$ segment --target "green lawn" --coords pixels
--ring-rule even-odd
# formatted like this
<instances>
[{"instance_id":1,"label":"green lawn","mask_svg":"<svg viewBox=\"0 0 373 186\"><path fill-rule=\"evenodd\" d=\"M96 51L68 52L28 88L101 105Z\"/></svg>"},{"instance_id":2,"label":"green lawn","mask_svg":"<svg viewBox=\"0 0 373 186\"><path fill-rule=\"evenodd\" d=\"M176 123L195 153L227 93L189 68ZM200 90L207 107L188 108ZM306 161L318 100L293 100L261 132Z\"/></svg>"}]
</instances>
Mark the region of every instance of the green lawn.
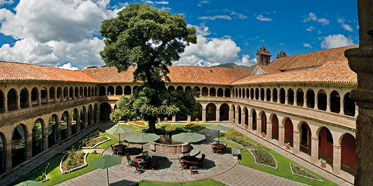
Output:
<instances>
[{"instance_id":1,"label":"green lawn","mask_svg":"<svg viewBox=\"0 0 373 186\"><path fill-rule=\"evenodd\" d=\"M95 147L95 149L105 149L109 147L114 144L119 142L119 139L112 135L106 132L105 131L105 135L111 138L112 139L104 143L99 145L100 146ZM124 137L124 136L122 134L121 139L122 142Z\"/></svg>"},{"instance_id":2,"label":"green lawn","mask_svg":"<svg viewBox=\"0 0 373 186\"><path fill-rule=\"evenodd\" d=\"M159 182L145 181L143 180L135 184L135 186L226 186L226 185L220 182L216 181L212 179L209 179L205 180L192 182L188 182L172 183Z\"/></svg>"},{"instance_id":3,"label":"green lawn","mask_svg":"<svg viewBox=\"0 0 373 186\"><path fill-rule=\"evenodd\" d=\"M61 174L60 171L59 164L61 159L63 155L58 155L56 156L50 160L51 164L48 170L48 174L47 174L50 180L44 183L45 186L54 185L68 180L79 176L87 173L95 169L89 166L86 167L82 169L66 174ZM88 165L95 159L101 156L99 155L101 154L89 154L87 157L87 161Z\"/></svg>"},{"instance_id":4,"label":"green lawn","mask_svg":"<svg viewBox=\"0 0 373 186\"><path fill-rule=\"evenodd\" d=\"M314 186L325 185L338 185L308 170L311 173L318 176L318 177L325 182L321 182L313 181L313 180L294 175L291 172L289 164L290 160L272 150L260 145L255 141L249 138L246 138L247 140L264 148L270 152L275 158L277 162L278 166L278 170L258 165L254 163L254 159L250 153L250 152L243 150L239 145L232 143L230 143L225 140L223 140L224 144L228 144L228 146L235 148L241 148L241 153L242 159L240 163L241 164L245 166L249 167L265 172L292 180L293 180L310 185L316 185ZM232 130L227 132L219 139L223 139L225 135L230 133L233 132Z\"/></svg>"}]
</instances>

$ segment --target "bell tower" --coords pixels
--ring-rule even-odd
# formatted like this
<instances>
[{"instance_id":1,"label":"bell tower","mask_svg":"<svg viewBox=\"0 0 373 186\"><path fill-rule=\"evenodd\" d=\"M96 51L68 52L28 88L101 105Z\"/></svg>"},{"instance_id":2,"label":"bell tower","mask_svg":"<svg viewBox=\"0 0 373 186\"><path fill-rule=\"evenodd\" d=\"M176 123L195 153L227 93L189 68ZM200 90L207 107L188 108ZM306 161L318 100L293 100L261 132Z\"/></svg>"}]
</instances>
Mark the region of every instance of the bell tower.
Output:
<instances>
[{"instance_id":1,"label":"bell tower","mask_svg":"<svg viewBox=\"0 0 373 186\"><path fill-rule=\"evenodd\" d=\"M268 65L270 63L270 59L272 55L270 53L266 47L265 46L261 46L259 50L257 50L257 64L260 65Z\"/></svg>"},{"instance_id":2,"label":"bell tower","mask_svg":"<svg viewBox=\"0 0 373 186\"><path fill-rule=\"evenodd\" d=\"M288 57L287 56L287 55L285 51L281 50L279 54L277 55L277 59L280 58Z\"/></svg>"}]
</instances>

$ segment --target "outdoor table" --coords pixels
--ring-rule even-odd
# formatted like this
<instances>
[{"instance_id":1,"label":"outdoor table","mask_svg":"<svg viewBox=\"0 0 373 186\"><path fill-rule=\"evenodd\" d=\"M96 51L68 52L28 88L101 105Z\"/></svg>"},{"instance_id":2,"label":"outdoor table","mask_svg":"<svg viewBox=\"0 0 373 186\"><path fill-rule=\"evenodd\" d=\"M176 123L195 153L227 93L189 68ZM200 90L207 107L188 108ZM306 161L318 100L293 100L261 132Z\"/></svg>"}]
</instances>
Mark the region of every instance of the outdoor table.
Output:
<instances>
[{"instance_id":1,"label":"outdoor table","mask_svg":"<svg viewBox=\"0 0 373 186\"><path fill-rule=\"evenodd\" d=\"M118 144L118 145L113 146L113 148L116 154L119 155L124 155L125 154L125 150L127 146L122 144Z\"/></svg>"},{"instance_id":2,"label":"outdoor table","mask_svg":"<svg viewBox=\"0 0 373 186\"><path fill-rule=\"evenodd\" d=\"M220 151L221 152L225 150L226 146L223 144L219 144L221 143L217 144L212 144L211 146L215 154L216 153Z\"/></svg>"},{"instance_id":3,"label":"outdoor table","mask_svg":"<svg viewBox=\"0 0 373 186\"><path fill-rule=\"evenodd\" d=\"M194 156L184 156L179 159L187 165L187 166L196 165L198 164L198 159Z\"/></svg>"},{"instance_id":4,"label":"outdoor table","mask_svg":"<svg viewBox=\"0 0 373 186\"><path fill-rule=\"evenodd\" d=\"M149 156L136 156L134 159L134 161L140 164L144 164L145 166L146 169L146 165L150 163L152 158Z\"/></svg>"},{"instance_id":5,"label":"outdoor table","mask_svg":"<svg viewBox=\"0 0 373 186\"><path fill-rule=\"evenodd\" d=\"M194 149L190 152L190 154L188 155L193 156L194 156L194 157L200 154L200 150Z\"/></svg>"}]
</instances>

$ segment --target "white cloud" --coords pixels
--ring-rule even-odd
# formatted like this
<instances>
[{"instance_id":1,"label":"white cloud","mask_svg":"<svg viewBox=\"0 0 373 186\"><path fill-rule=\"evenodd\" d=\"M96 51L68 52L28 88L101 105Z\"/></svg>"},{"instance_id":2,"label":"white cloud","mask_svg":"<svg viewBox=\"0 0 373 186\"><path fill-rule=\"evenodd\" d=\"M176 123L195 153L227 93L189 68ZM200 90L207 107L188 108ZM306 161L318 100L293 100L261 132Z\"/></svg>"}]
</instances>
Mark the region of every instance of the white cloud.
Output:
<instances>
[{"instance_id":1,"label":"white cloud","mask_svg":"<svg viewBox=\"0 0 373 186\"><path fill-rule=\"evenodd\" d=\"M313 31L314 29L315 28L311 26L306 29L308 31Z\"/></svg>"},{"instance_id":2,"label":"white cloud","mask_svg":"<svg viewBox=\"0 0 373 186\"><path fill-rule=\"evenodd\" d=\"M0 33L10 36L17 40L13 46L6 44L0 47L0 59L3 60L53 66L57 63L67 61L78 66L84 67L93 65L100 66L104 63L98 53L103 49L104 45L103 41L93 36L97 34L102 20L114 17L120 9L109 7L110 0L76 0L72 1L50 0L27 0L25 1L20 1L18 5L14 8L14 13L6 9L0 9Z\"/></svg>"},{"instance_id":3,"label":"white cloud","mask_svg":"<svg viewBox=\"0 0 373 186\"><path fill-rule=\"evenodd\" d=\"M0 0L0 6L4 5L5 4L12 4L15 2L12 0Z\"/></svg>"},{"instance_id":4,"label":"white cloud","mask_svg":"<svg viewBox=\"0 0 373 186\"><path fill-rule=\"evenodd\" d=\"M324 26L329 24L329 20L328 20L325 18L320 18L318 19L316 15L314 14L316 13L310 12L307 18L303 20L305 21L303 22L315 21L322 24Z\"/></svg>"},{"instance_id":5,"label":"white cloud","mask_svg":"<svg viewBox=\"0 0 373 186\"><path fill-rule=\"evenodd\" d=\"M312 48L311 44L307 43L303 43L303 47L310 48Z\"/></svg>"},{"instance_id":6,"label":"white cloud","mask_svg":"<svg viewBox=\"0 0 373 186\"><path fill-rule=\"evenodd\" d=\"M197 6L201 7L205 4L209 4L209 1L203 0L204 1L200 1L197 5Z\"/></svg>"},{"instance_id":7,"label":"white cloud","mask_svg":"<svg viewBox=\"0 0 373 186\"><path fill-rule=\"evenodd\" d=\"M353 30L351 26L345 23L345 19L343 18L337 18L337 22L341 24L342 28L343 28L348 31L353 32Z\"/></svg>"},{"instance_id":8,"label":"white cloud","mask_svg":"<svg viewBox=\"0 0 373 186\"><path fill-rule=\"evenodd\" d=\"M232 10L226 9L225 9L222 11L230 13L230 15L234 16L238 16L236 17L240 19L245 19L248 17L246 15L236 12Z\"/></svg>"},{"instance_id":9,"label":"white cloud","mask_svg":"<svg viewBox=\"0 0 373 186\"><path fill-rule=\"evenodd\" d=\"M265 17L261 14L259 15L255 18L261 21L272 21L272 19L270 18Z\"/></svg>"},{"instance_id":10,"label":"white cloud","mask_svg":"<svg viewBox=\"0 0 373 186\"><path fill-rule=\"evenodd\" d=\"M161 10L165 10L168 11L172 10L172 8L166 7L161 7Z\"/></svg>"},{"instance_id":11,"label":"white cloud","mask_svg":"<svg viewBox=\"0 0 373 186\"><path fill-rule=\"evenodd\" d=\"M231 17L227 15L218 15L214 16L203 16L198 18L198 19L207 20L223 19L227 20L231 20Z\"/></svg>"},{"instance_id":12,"label":"white cloud","mask_svg":"<svg viewBox=\"0 0 373 186\"><path fill-rule=\"evenodd\" d=\"M241 52L241 48L237 46L235 42L229 38L207 38L210 32L207 27L203 26L194 26L197 30L197 44L191 44L185 48L185 52L180 55L181 56L180 60L174 63L174 65L181 65L204 66L212 66L225 63L234 63L242 65L248 65L253 62L248 55L243 54L240 60L238 53ZM187 25L190 27L191 25Z\"/></svg>"},{"instance_id":13,"label":"white cloud","mask_svg":"<svg viewBox=\"0 0 373 186\"><path fill-rule=\"evenodd\" d=\"M321 47L324 48L334 48L346 46L354 45L354 43L352 39L348 38L341 34L336 34L338 35L331 35L324 37L323 42L322 40Z\"/></svg>"},{"instance_id":14,"label":"white cloud","mask_svg":"<svg viewBox=\"0 0 373 186\"><path fill-rule=\"evenodd\" d=\"M156 4L161 4L166 5L170 3L167 1L155 1Z\"/></svg>"},{"instance_id":15,"label":"white cloud","mask_svg":"<svg viewBox=\"0 0 373 186\"><path fill-rule=\"evenodd\" d=\"M153 1L147 0L143 2L145 2L145 3L153 5L155 4Z\"/></svg>"},{"instance_id":16,"label":"white cloud","mask_svg":"<svg viewBox=\"0 0 373 186\"><path fill-rule=\"evenodd\" d=\"M71 63L67 63L63 65L58 67L59 68L71 70L78 70L78 68L73 66Z\"/></svg>"}]
</instances>

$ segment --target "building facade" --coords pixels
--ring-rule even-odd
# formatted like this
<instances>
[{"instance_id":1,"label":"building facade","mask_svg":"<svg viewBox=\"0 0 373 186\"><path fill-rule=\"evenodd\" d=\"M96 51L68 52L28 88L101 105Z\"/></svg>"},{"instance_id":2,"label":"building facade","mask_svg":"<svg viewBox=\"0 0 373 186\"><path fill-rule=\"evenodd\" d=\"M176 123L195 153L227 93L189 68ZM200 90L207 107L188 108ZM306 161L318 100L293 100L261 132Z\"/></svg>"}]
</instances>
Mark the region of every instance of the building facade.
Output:
<instances>
[{"instance_id":1,"label":"building facade","mask_svg":"<svg viewBox=\"0 0 373 186\"><path fill-rule=\"evenodd\" d=\"M337 176L342 171L354 174L356 167L355 159L356 143L356 124L357 107L351 97L351 90L356 88L357 82L356 74L349 69L344 53L345 50L356 46L318 51L289 57L282 56L270 63L261 63L253 70L234 69L211 67L171 66L169 75L171 82L167 83L168 90L181 91L195 90L201 95L197 98L202 108L200 116L176 115L167 119L174 122L184 122L198 120L210 123L228 122L243 128L282 148L287 144L291 146L290 152L316 164L320 158L325 159ZM92 125L100 125L99 121L107 121L120 96L131 96L139 85L133 82L133 67L125 72L118 73L116 67L93 68L75 71L18 63L0 62L0 174L11 171L55 147ZM260 50L266 56L257 56L269 61L270 53L264 47Z\"/></svg>"}]
</instances>

